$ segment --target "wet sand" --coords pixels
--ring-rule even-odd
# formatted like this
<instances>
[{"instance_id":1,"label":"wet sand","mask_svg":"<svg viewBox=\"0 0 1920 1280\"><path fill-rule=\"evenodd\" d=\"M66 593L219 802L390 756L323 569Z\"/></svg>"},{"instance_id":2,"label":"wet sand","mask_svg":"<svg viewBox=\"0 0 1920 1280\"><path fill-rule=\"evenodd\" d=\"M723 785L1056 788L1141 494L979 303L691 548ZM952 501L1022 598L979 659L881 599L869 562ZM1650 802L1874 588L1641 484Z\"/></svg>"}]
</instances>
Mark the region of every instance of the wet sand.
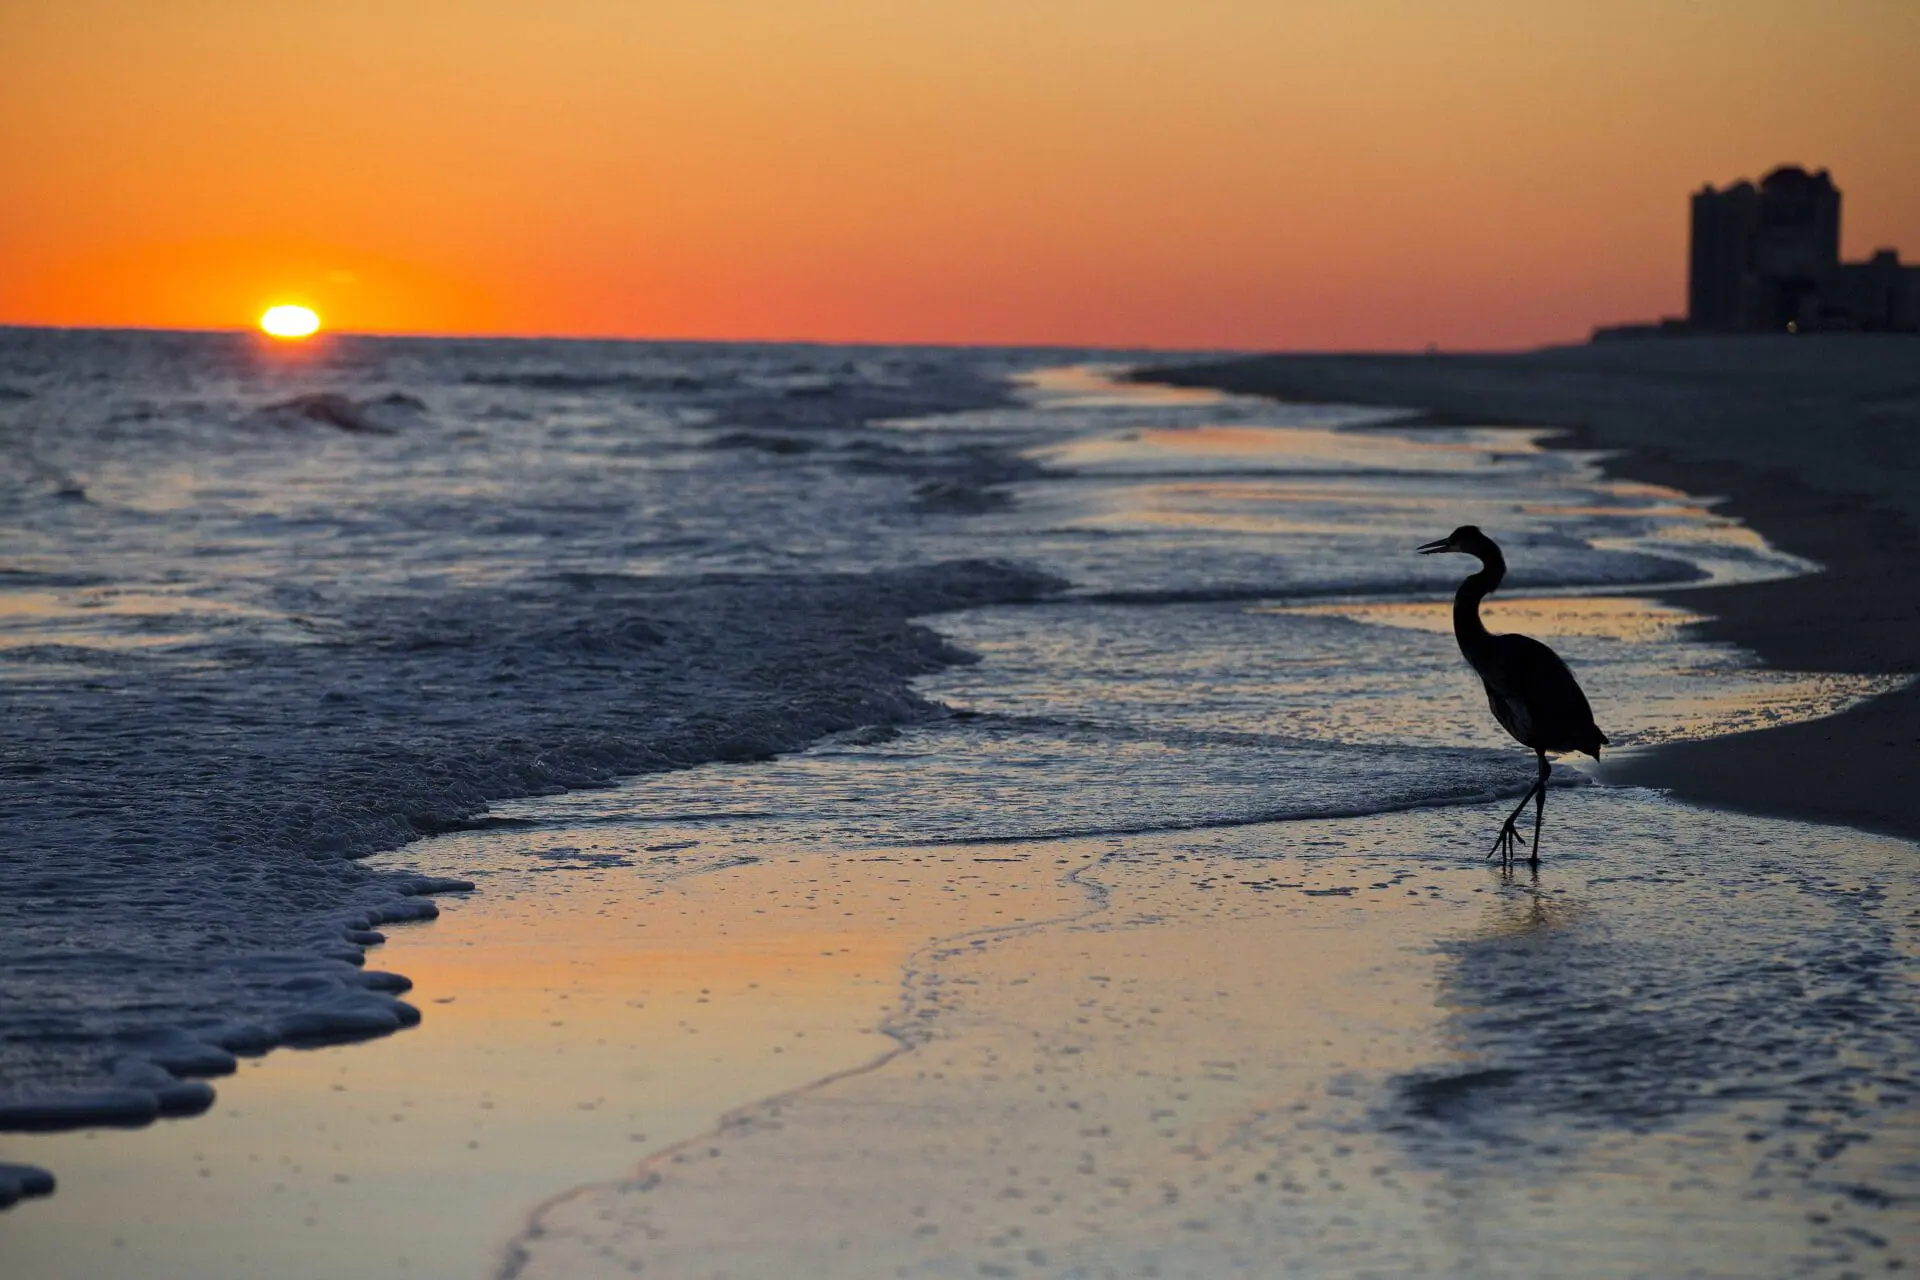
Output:
<instances>
[{"instance_id":1,"label":"wet sand","mask_svg":"<svg viewBox=\"0 0 1920 1280\"><path fill-rule=\"evenodd\" d=\"M1117 837L886 847L662 812L641 782L626 790L525 805L537 828L451 834L406 849L407 864L481 886L434 921L400 929L372 958L413 976L422 1025L379 1043L269 1055L226 1083L212 1115L136 1131L4 1136L0 1156L55 1167L62 1190L0 1224L0 1272L43 1277L322 1277L354 1271L408 1276L1191 1276L1301 1274L1537 1274L1543 1257L1568 1274L1818 1275L1910 1265L1916 1255L1920 1119L1900 1083L1916 1032L1910 993L1920 914L1900 875L1914 847L1835 829L1718 815L1630 788L1557 788L1550 809L1554 854L1538 879L1479 861L1497 804ZM686 782L725 797L756 766L716 766Z\"/></svg>"},{"instance_id":2,"label":"wet sand","mask_svg":"<svg viewBox=\"0 0 1920 1280\"><path fill-rule=\"evenodd\" d=\"M888 1030L905 1051L734 1113L712 1132L653 1154L625 1177L572 1189L539 1208L510 1250L503 1276L1117 1277L1330 1274L1812 1275L1907 1266L1917 1239L1902 1198L1920 1138L1912 1109L1807 1108L1777 1094L1773 1070L1681 994L1691 983L1722 990L1761 953L1833 928L1831 894L1852 895L1914 850L1849 832L1706 815L1642 792L1595 788L1554 801L1565 843L1548 876L1505 875L1460 854L1488 822L1482 808L1143 836L898 851L888 863L842 859L814 870L827 909L872 913L885 901L947 901L978 926L983 893L1059 916L1003 920L943 937L914 952ZM1795 1071L1876 1051L1811 1025L1797 1005L1756 995L1777 1013ZM1735 922L1727 948L1699 948L1697 930ZM1659 849L1680 855L1623 872L1620 854ZM1909 893L1870 909L1890 923L1912 909ZM1851 865L1839 881L1806 882L1805 866ZM1520 1027L1509 1038L1476 1025L1488 1016ZM1901 1019L1898 997L1862 1022ZM1674 894L1694 904L1683 922L1671 919Z\"/></svg>"},{"instance_id":3,"label":"wet sand","mask_svg":"<svg viewBox=\"0 0 1920 1280\"><path fill-rule=\"evenodd\" d=\"M1823 573L1793 580L1667 592L1661 599L1710 615L1703 632L1749 649L1770 666L1797 671L1908 675L1920 672L1920 339L1898 335L1850 335L1824 338L1693 338L1610 343L1509 355L1280 355L1142 371L1141 378L1293 400L1404 407L1440 422L1561 427L1568 447L1620 451L1604 464L1615 476L1723 498L1717 509L1758 530L1778 547L1823 565ZM1607 780L1672 788L1676 795L1720 807L1834 822L1913 838L1920 834L1920 686L1911 686L1831 718L1639 753L1610 767Z\"/></svg>"},{"instance_id":4,"label":"wet sand","mask_svg":"<svg viewBox=\"0 0 1920 1280\"><path fill-rule=\"evenodd\" d=\"M751 930L719 918L710 891L735 891L738 881L717 876L686 893L666 862L639 873L602 868L591 844L581 860L544 858L552 838L452 835L374 861L467 866L481 891L442 898L438 921L394 927L369 960L411 976L422 1024L380 1041L276 1052L242 1062L207 1115L135 1129L0 1135L0 1158L43 1165L59 1177L56 1194L0 1214L0 1275L56 1280L334 1279L346 1273L468 1280L491 1273L529 1206L587 1175L615 1175L647 1152L707 1130L727 1110L877 1057L894 1044L874 1027L896 1001L902 939L809 909L802 877L786 910L750 903Z\"/></svg>"}]
</instances>

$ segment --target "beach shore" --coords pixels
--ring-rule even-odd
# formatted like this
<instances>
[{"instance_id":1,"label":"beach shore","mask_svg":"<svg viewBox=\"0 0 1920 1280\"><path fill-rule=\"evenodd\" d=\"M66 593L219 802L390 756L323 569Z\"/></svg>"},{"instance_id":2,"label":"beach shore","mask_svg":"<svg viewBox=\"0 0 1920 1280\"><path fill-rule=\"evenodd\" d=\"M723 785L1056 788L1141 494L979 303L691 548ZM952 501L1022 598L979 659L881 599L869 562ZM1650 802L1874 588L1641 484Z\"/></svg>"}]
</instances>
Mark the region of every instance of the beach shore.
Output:
<instances>
[{"instance_id":1,"label":"beach shore","mask_svg":"<svg viewBox=\"0 0 1920 1280\"><path fill-rule=\"evenodd\" d=\"M1851 830L1721 812L1567 773L1551 796L1548 856L1538 874L1482 860L1514 773L1452 652L1434 564L1405 556L1434 575L1382 604L1351 587L1294 601L1044 602L939 614L937 635L977 659L921 676L914 691L953 715L832 735L802 753L726 761L493 805L486 823L445 832L368 864L475 884L435 921L396 930L370 959L411 979L421 1024L386 1041L250 1058L204 1118L142 1129L0 1136L0 1157L56 1170L62 1187L0 1230L0 1275L161 1277L335 1276L346 1248L362 1269L448 1280L478 1275L1191 1276L1349 1273L1527 1275L1552 1256L1567 1274L1825 1275L1910 1264L1920 1136L1906 1065L1915 1056L1913 845ZM1654 728L1765 722L1823 697L1672 635L1702 604L1668 609L1628 595L1509 600L1520 626L1590 658L1624 741ZM1311 428L1306 443L1344 458L1438 452L1478 479L1489 465L1529 479L1491 490L1542 528L1634 488L1596 483L1589 458L1550 458L1519 433L1463 432L1474 445ZM1193 481L1257 430L1140 440L1116 423L1102 447L1147 451L1151 480L1103 490L1095 517L1143 522L1184 496L1216 527L1232 525L1243 486ZM1460 501L1449 483L1365 554L1372 565ZM1317 652L1373 681L1332 696ZM1431 737L1434 722L1476 727L1486 738ZM1252 642L1296 666L1248 661ZM1263 486L1259 504L1303 500Z\"/></svg>"},{"instance_id":2,"label":"beach shore","mask_svg":"<svg viewBox=\"0 0 1920 1280\"><path fill-rule=\"evenodd\" d=\"M64 1189L0 1231L0 1272L52 1277L338 1276L344 1238L362 1269L430 1278L630 1275L849 1276L1277 1274L1281 1270L1524 1274L1549 1251L1577 1274L1823 1274L1849 1264L1902 1264L1915 1246L1882 1201L1920 1141L1905 1108L1803 1115L1760 1086L1771 1069L1737 1037L1692 1032L1656 1064L1623 1063L1612 1010L1629 988L1698 980L1716 992L1792 936L1824 954L1836 927L1855 936L1826 899L1895 880L1912 847L1841 831L1701 814L1644 794L1577 787L1554 802L1569 831L1610 824L1620 846L1676 855L1650 874L1621 875L1613 845L1557 850L1552 880L1502 874L1459 852L1485 829L1479 806L1126 837L826 850L807 840L703 841L647 817L444 836L407 855L483 885L432 923L396 931L380 958L414 975L423 1024L391 1040L255 1059L204 1119L131 1131L11 1135L1 1152L58 1167ZM1800 1014L1835 995L1828 980L1752 997L1781 1016L1775 1034L1794 1063L1826 1063L1843 1040ZM1896 983L1870 989L1879 961L1850 949L1855 1016L1878 1028L1901 1015ZM1739 1106L1696 1108L1689 1100L1702 1079L1738 1092ZM1909 892L1877 907L1907 946ZM1847 871L1831 884L1801 883L1805 857ZM1618 1126L1607 1108L1622 1105L1672 1122ZM1665 1017L1637 1007L1639 1034L1666 1037ZM1832 1137L1862 1123L1877 1127L1872 1144ZM1683 925L1667 907L1678 892L1697 904ZM1508 1032L1473 1019L1496 1010Z\"/></svg>"},{"instance_id":3,"label":"beach shore","mask_svg":"<svg viewBox=\"0 0 1920 1280\"><path fill-rule=\"evenodd\" d=\"M802 899L873 922L910 947L897 1004L882 1025L901 1050L731 1113L710 1133L655 1151L622 1177L567 1189L537 1208L505 1254L502 1278L630 1275L766 1277L1189 1276L1308 1274L1534 1275L1546 1256L1566 1275L1824 1275L1905 1266L1915 1244L1895 1203L1919 1137L1904 1106L1850 1114L1877 1137L1855 1148L1810 1131L1833 1123L1774 1096L1767 1056L1721 1030L1777 1017L1797 1066L1861 1048L1853 1023L1830 1033L1802 1017L1811 997L1781 988L1717 1024L1698 1008L1662 1014L1633 990L1727 989L1790 941L1822 939L1836 924L1829 898L1898 880L1912 846L1834 829L1707 813L1638 792L1588 788L1555 800L1571 830L1611 823L1613 843L1556 852L1553 878L1501 875L1459 852L1485 826L1485 810L1466 808L1124 837L891 849L862 857L780 858L693 882L689 891L743 940L769 927L749 904ZM1884 910L1902 947L1911 894L1893 891ZM1859 1006L1875 1027L1902 1016L1892 995ZM1807 855L1850 878L1814 886L1801 873ZM1701 1106L1704 1088L1743 1101ZM1695 905L1682 921L1670 909L1676 894ZM1621 874L1623 852L1649 871Z\"/></svg>"},{"instance_id":4,"label":"beach shore","mask_svg":"<svg viewBox=\"0 0 1920 1280\"><path fill-rule=\"evenodd\" d=\"M1772 666L1799 671L1905 675L1920 669L1920 343L1899 334L1819 337L1690 338L1608 343L1506 355L1283 355L1140 370L1141 380L1301 401L1404 407L1437 423L1562 427L1560 445L1613 452L1604 465L1614 476L1720 499L1716 508L1759 531L1778 547L1823 566L1819 574L1785 580L1650 593L1710 616L1701 626L1710 637L1738 644ZM1607 781L1669 788L1683 798L1717 807L1836 823L1913 838L1920 835L1920 796L1909 784L1920 771L1920 686L1909 686L1836 716L1638 753L1607 768Z\"/></svg>"},{"instance_id":5,"label":"beach shore","mask_svg":"<svg viewBox=\"0 0 1920 1280\"><path fill-rule=\"evenodd\" d=\"M648 835L614 827L584 830L559 854L549 833L456 833L377 860L395 866L426 859L468 867L481 891L443 899L438 919L394 928L375 955L409 975L423 1019L405 1035L248 1057L205 1116L136 1128L0 1134L0 1161L31 1161L58 1173L58 1194L15 1210L0 1226L0 1275L76 1280L110 1277L324 1280L347 1273L467 1280L490 1274L528 1207L586 1176L614 1177L648 1152L701 1135L729 1110L880 1058L897 1046L874 1026L894 1008L903 958L935 925L878 930L819 907L818 874L787 857L717 870L679 854L630 855ZM774 875L785 895L753 891Z\"/></svg>"}]
</instances>

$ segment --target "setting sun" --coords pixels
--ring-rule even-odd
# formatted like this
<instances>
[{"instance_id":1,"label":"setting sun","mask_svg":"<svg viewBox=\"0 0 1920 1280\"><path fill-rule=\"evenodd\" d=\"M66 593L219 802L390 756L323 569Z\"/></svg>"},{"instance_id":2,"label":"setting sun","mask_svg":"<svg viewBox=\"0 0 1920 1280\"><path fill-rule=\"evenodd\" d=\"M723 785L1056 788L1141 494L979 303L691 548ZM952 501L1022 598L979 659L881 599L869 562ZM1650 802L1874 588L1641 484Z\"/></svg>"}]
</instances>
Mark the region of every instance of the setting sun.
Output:
<instances>
[{"instance_id":1,"label":"setting sun","mask_svg":"<svg viewBox=\"0 0 1920 1280\"><path fill-rule=\"evenodd\" d=\"M309 308L297 305L284 304L270 307L264 312L259 321L260 328L268 335L284 339L296 339L308 337L318 331L320 323L317 313Z\"/></svg>"}]
</instances>

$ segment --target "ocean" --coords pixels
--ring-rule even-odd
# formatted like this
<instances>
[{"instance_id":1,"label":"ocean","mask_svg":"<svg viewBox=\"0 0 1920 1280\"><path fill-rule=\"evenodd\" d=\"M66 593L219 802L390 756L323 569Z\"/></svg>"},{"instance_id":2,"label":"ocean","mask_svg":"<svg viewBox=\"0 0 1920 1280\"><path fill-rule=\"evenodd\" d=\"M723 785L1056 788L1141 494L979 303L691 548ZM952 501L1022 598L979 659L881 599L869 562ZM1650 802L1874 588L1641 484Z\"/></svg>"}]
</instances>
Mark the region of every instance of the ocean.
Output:
<instances>
[{"instance_id":1,"label":"ocean","mask_svg":"<svg viewBox=\"0 0 1920 1280\"><path fill-rule=\"evenodd\" d=\"M1599 455L1549 447L1549 431L1422 425L1377 409L1283 404L1127 382L1145 352L352 338L282 348L245 335L0 330L0 1128L53 1127L203 1112L238 1054L388 1033L419 1021L403 977L371 968L382 926L432 917L434 896L487 886L489 832L622 831L545 849L550 865L721 874L778 846L829 861L876 848L1101 848L1112 869L1205 861L1233 880L1248 828L1306 860L1359 857L1383 879L1395 840L1478 873L1501 812L1532 783L1532 756L1503 736L1452 641L1446 600L1471 561L1412 553L1462 523L1495 535L1512 569L1489 623L1546 639L1577 672L1616 750L1821 716L1890 687L1876 678L1773 672L1688 630L1691 613L1635 593L1810 572L1698 496L1609 478ZM1513 930L1443 952L1454 1049L1494 1074L1401 1071L1341 1122L1420 1167L1590 1136L1668 1131L1763 1096L1807 1127L1768 1168L1802 1190L1826 1175L1800 1151L1911 1113L1913 921L1894 900L1831 878L1834 836L1812 827L1727 819L1741 840L1715 843L1715 819L1646 792L1605 789L1568 761L1547 802L1541 879L1577 867L1588 904L1567 948L1548 954ZM1856 1178L1860 1204L1911 1191L1897 1161ZM1539 1087L1519 1110L1503 1088L1523 1072Z\"/></svg>"}]
</instances>

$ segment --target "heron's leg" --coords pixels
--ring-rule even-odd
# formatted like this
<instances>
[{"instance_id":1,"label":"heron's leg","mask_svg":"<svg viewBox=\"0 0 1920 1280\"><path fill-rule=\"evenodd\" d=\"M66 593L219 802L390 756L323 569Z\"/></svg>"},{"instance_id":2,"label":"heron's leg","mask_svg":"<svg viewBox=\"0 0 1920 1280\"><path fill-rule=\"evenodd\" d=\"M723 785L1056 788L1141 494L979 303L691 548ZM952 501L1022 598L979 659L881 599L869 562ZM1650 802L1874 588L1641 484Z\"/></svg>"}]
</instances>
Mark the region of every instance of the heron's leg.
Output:
<instances>
[{"instance_id":1,"label":"heron's leg","mask_svg":"<svg viewBox=\"0 0 1920 1280\"><path fill-rule=\"evenodd\" d=\"M1512 812L1507 816L1492 848L1487 856L1489 861L1497 854L1501 854L1503 863L1510 860L1520 840L1516 824L1519 816L1543 785L1542 781L1536 781L1535 785L1525 794Z\"/></svg>"},{"instance_id":2,"label":"heron's leg","mask_svg":"<svg viewBox=\"0 0 1920 1280\"><path fill-rule=\"evenodd\" d=\"M1544 803L1548 781L1551 771L1551 766L1543 751L1537 753L1539 761L1539 776L1535 786L1534 793L1536 814L1530 862L1534 867L1538 865L1538 844L1543 818Z\"/></svg>"},{"instance_id":3,"label":"heron's leg","mask_svg":"<svg viewBox=\"0 0 1920 1280\"><path fill-rule=\"evenodd\" d=\"M1506 818L1487 857L1489 861L1497 854L1501 855L1503 863L1509 861L1520 840L1516 826L1517 818L1534 796L1534 789L1530 789L1523 797L1516 807Z\"/></svg>"}]
</instances>

